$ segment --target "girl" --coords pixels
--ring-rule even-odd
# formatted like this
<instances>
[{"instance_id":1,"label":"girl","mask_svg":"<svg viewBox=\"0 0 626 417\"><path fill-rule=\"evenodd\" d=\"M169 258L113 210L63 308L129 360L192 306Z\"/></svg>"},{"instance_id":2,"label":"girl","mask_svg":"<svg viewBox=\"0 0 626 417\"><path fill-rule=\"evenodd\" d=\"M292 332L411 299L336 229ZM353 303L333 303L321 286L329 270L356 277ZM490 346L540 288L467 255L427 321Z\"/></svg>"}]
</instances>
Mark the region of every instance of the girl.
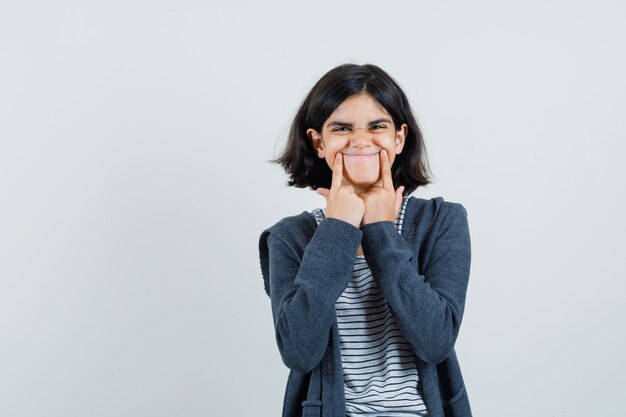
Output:
<instances>
[{"instance_id":1,"label":"girl","mask_svg":"<svg viewBox=\"0 0 626 417\"><path fill-rule=\"evenodd\" d=\"M454 348L462 319L470 270L470 240L466 209L459 203L444 201L442 196L428 200L409 196L418 187L429 183L423 138L404 92L390 76L377 66L345 64L328 71L312 88L295 116L284 153L272 162L280 163L290 176L289 186L313 188L326 199L326 207L287 217L262 232L259 244L261 268L266 292L270 298L278 348L285 364L290 370L283 405L283 417L407 416L471 416L470 404Z\"/></svg>"}]
</instances>

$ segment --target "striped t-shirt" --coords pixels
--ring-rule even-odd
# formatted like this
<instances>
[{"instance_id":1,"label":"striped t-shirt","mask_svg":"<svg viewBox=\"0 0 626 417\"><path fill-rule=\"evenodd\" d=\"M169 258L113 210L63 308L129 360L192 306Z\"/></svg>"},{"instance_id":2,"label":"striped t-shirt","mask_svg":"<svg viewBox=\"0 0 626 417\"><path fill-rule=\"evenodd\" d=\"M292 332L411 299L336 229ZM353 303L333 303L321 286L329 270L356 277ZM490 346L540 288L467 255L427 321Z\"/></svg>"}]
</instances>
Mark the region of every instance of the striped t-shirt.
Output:
<instances>
[{"instance_id":1,"label":"striped t-shirt","mask_svg":"<svg viewBox=\"0 0 626 417\"><path fill-rule=\"evenodd\" d=\"M335 304L339 330L346 405L346 416L391 417L429 416L422 397L422 386L418 373L415 356L409 344L401 333L397 323L384 297L381 293L375 281L363 255L357 255L350 282ZM395 223L396 229L400 233L409 196L405 196ZM318 224L325 219L324 209L317 208L310 212Z\"/></svg>"}]
</instances>

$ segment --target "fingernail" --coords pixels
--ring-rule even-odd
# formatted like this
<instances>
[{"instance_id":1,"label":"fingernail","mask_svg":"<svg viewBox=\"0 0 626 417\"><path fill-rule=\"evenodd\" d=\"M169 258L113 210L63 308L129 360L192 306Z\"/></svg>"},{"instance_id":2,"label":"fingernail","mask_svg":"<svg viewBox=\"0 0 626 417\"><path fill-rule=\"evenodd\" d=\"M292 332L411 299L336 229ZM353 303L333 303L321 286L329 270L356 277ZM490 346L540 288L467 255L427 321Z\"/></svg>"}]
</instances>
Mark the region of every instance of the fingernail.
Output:
<instances>
[{"instance_id":1,"label":"fingernail","mask_svg":"<svg viewBox=\"0 0 626 417\"><path fill-rule=\"evenodd\" d=\"M382 151L384 156L385 155L386 156L387 155L387 151L384 149Z\"/></svg>"}]
</instances>

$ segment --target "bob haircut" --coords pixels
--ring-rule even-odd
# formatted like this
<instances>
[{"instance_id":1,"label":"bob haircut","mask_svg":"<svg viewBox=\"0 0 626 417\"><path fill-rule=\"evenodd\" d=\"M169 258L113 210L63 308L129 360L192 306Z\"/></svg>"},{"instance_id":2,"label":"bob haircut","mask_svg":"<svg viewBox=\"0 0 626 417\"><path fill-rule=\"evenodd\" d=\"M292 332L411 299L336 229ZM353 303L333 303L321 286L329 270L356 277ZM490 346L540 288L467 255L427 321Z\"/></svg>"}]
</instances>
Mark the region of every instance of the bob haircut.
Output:
<instances>
[{"instance_id":1,"label":"bob haircut","mask_svg":"<svg viewBox=\"0 0 626 417\"><path fill-rule=\"evenodd\" d=\"M268 162L280 164L290 177L286 185L302 188L309 187L313 189L331 187L332 171L324 158L319 158L306 132L309 127L321 132L324 123L341 103L349 97L363 93L368 94L384 107L392 118L396 132L404 123L409 127L402 152L397 154L391 169L395 188L404 184L403 196L409 195L419 187L430 183L429 170L423 138L406 96L395 80L379 67L371 64L360 65L354 64L344 64L330 70L315 84L302 103L291 125L286 146L281 155Z\"/></svg>"}]
</instances>

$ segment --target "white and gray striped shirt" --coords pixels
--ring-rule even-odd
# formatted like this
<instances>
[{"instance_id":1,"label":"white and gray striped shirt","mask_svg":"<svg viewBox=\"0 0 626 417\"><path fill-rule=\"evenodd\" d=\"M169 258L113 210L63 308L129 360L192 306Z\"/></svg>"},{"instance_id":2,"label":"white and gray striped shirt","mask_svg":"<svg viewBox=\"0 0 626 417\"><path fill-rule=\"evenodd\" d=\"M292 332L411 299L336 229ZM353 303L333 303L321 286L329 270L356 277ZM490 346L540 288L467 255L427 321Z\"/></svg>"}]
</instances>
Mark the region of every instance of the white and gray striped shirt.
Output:
<instances>
[{"instance_id":1,"label":"white and gray striped shirt","mask_svg":"<svg viewBox=\"0 0 626 417\"><path fill-rule=\"evenodd\" d=\"M346 403L346 416L391 417L429 416L422 397L422 386L418 373L415 356L409 344L401 333L397 323L375 281L363 255L357 255L350 282L335 304L339 330ZM398 233L400 233L409 196L405 196L395 223ZM317 208L310 212L318 224L325 218L324 209Z\"/></svg>"}]
</instances>

